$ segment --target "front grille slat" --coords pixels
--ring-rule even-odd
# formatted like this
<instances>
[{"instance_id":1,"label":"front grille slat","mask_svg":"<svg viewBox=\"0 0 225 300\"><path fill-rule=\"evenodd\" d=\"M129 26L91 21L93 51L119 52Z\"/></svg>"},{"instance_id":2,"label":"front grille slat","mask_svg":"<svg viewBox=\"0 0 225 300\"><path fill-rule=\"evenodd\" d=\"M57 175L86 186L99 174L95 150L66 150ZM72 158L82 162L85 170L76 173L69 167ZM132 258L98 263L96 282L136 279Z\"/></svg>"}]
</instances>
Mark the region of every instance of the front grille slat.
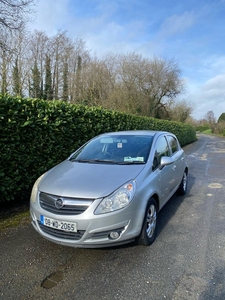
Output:
<instances>
[{"instance_id":1,"label":"front grille slat","mask_svg":"<svg viewBox=\"0 0 225 300\"><path fill-rule=\"evenodd\" d=\"M57 238L64 239L75 240L79 240L81 239L85 232L84 230L79 230L76 232L69 232L48 227L40 223L42 222L38 221L39 226L42 231L47 234L48 234Z\"/></svg>"},{"instance_id":2,"label":"front grille slat","mask_svg":"<svg viewBox=\"0 0 225 300\"><path fill-rule=\"evenodd\" d=\"M41 207L45 210L52 213L59 215L77 215L81 214L86 211L86 210L91 204L94 200L92 199L78 199L74 198L62 197L55 195L48 194L41 192L39 195L39 202ZM59 208L56 207L55 203L57 199L61 199L63 202L63 206Z\"/></svg>"}]
</instances>

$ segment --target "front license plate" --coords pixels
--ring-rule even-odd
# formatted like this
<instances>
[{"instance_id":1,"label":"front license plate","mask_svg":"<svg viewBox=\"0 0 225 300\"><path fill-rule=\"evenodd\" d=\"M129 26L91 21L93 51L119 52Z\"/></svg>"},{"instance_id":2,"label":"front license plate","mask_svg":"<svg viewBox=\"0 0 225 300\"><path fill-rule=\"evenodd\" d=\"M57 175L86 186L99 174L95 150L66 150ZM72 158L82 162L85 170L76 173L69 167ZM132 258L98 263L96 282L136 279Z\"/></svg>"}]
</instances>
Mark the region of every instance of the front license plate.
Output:
<instances>
[{"instance_id":1,"label":"front license plate","mask_svg":"<svg viewBox=\"0 0 225 300\"><path fill-rule=\"evenodd\" d=\"M62 230L69 232L77 232L77 223L73 222L67 222L56 220L46 217L42 215L41 214L40 219L41 224L55 229Z\"/></svg>"}]
</instances>

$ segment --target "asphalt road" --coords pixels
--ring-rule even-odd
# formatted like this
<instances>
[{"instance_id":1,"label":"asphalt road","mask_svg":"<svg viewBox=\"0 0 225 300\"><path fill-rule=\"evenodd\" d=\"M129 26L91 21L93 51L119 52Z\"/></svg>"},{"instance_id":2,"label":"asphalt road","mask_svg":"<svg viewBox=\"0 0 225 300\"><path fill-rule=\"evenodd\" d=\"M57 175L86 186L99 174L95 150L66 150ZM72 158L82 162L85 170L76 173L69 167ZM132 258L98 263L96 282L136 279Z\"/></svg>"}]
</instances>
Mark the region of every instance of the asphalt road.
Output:
<instances>
[{"instance_id":1,"label":"asphalt road","mask_svg":"<svg viewBox=\"0 0 225 300\"><path fill-rule=\"evenodd\" d=\"M83 299L81 300L91 299L158 300L164 299L175 300L219 300L225 299L225 156L225 139L212 136L200 135L197 142L185 147L190 171L189 176L188 193L183 197L173 196L160 213L158 218L159 224L158 236L154 244L150 247L138 246L132 244L121 247L106 249L78 249L61 246L49 242L40 237L29 224L5 231L0 236L0 299L46 299Z\"/></svg>"}]
</instances>

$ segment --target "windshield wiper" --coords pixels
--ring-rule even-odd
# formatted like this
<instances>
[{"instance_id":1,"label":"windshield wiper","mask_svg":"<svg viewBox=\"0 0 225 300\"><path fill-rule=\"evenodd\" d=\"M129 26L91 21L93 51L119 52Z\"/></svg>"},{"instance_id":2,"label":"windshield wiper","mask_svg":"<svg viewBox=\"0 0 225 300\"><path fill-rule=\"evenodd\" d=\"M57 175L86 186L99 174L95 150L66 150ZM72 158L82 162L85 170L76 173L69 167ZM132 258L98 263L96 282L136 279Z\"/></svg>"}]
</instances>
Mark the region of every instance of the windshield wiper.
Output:
<instances>
[{"instance_id":1,"label":"windshield wiper","mask_svg":"<svg viewBox=\"0 0 225 300\"><path fill-rule=\"evenodd\" d=\"M147 162L141 161L125 161L121 162L118 162L118 164L126 165L137 164L144 164Z\"/></svg>"},{"instance_id":2,"label":"windshield wiper","mask_svg":"<svg viewBox=\"0 0 225 300\"><path fill-rule=\"evenodd\" d=\"M84 163L103 163L116 164L119 162L115 161L109 160L95 159L70 159L70 161Z\"/></svg>"},{"instance_id":3,"label":"windshield wiper","mask_svg":"<svg viewBox=\"0 0 225 300\"><path fill-rule=\"evenodd\" d=\"M103 163L123 165L142 164L144 164L147 162L141 161L119 161L103 159L80 159L72 158L69 160L73 162L86 163Z\"/></svg>"},{"instance_id":4,"label":"windshield wiper","mask_svg":"<svg viewBox=\"0 0 225 300\"><path fill-rule=\"evenodd\" d=\"M75 162L82 162L87 163L90 161L87 159L81 159L71 158L70 161Z\"/></svg>"}]
</instances>

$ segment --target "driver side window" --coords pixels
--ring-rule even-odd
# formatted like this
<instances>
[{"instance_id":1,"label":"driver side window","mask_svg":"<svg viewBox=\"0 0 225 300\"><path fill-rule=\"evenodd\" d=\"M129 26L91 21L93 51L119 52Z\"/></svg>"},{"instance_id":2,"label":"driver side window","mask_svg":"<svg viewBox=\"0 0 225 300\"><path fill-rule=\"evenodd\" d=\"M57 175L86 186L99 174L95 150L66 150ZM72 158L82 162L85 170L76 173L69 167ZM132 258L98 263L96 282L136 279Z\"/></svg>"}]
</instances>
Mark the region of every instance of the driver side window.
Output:
<instances>
[{"instance_id":1,"label":"driver side window","mask_svg":"<svg viewBox=\"0 0 225 300\"><path fill-rule=\"evenodd\" d=\"M159 166L160 162L162 156L170 156L169 148L165 137L161 137L157 140L155 153L153 161L153 165L152 169L154 170Z\"/></svg>"}]
</instances>

